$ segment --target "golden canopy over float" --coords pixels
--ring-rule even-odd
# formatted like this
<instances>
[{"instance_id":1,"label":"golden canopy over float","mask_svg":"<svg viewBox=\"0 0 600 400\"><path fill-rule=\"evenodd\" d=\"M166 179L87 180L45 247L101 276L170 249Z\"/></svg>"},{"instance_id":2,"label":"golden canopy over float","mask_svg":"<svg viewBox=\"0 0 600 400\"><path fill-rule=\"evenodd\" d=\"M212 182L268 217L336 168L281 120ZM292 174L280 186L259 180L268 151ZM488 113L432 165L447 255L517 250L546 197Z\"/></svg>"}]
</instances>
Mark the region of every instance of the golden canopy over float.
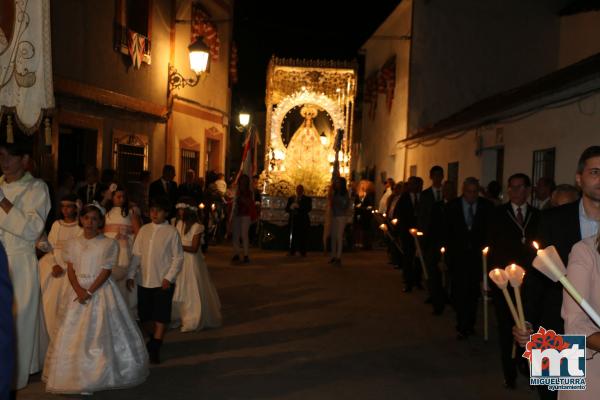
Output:
<instances>
[{"instance_id":1,"label":"golden canopy over float","mask_svg":"<svg viewBox=\"0 0 600 400\"><path fill-rule=\"evenodd\" d=\"M331 176L335 156L333 148L335 134L339 128L344 131L339 158L341 176L349 177L350 169L354 103L356 91L356 63L327 60L301 60L272 57L269 64L267 76L266 109L265 171L261 174L264 192L273 196L293 196L296 185L302 184L307 195L322 197L326 195Z\"/></svg>"},{"instance_id":2,"label":"golden canopy over float","mask_svg":"<svg viewBox=\"0 0 600 400\"><path fill-rule=\"evenodd\" d=\"M288 196L295 195L295 186L302 184L307 195L312 196L311 227L310 238L321 238L320 234L313 230L322 231L325 214L327 189L330 184L335 156L333 148L336 134L340 129L343 133L338 158L340 175L348 178L350 174L351 150L357 75L357 63L326 60L301 60L272 57L267 71L266 111L265 169L261 174L259 182L263 192L262 200L260 241L263 248L279 248L289 245L290 234L287 228L288 218L285 208ZM320 247L320 242L309 244L311 248Z\"/></svg>"}]
</instances>

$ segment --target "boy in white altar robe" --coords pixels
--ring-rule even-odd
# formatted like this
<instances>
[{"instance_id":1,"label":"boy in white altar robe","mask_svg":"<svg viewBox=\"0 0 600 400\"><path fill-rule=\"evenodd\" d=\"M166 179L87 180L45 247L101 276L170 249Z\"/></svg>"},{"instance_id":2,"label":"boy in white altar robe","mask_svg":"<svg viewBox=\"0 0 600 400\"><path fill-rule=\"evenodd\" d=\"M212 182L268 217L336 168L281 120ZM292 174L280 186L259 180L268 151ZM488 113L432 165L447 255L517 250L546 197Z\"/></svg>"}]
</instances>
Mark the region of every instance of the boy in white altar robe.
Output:
<instances>
[{"instance_id":1,"label":"boy in white altar robe","mask_svg":"<svg viewBox=\"0 0 600 400\"><path fill-rule=\"evenodd\" d=\"M38 263L35 251L35 243L42 233L51 205L47 186L42 180L34 178L26 169L30 161L32 146L23 135L15 135L16 143L0 143L0 167L4 174L0 179L0 240L5 247L8 258L10 276L14 291L14 304L17 346L16 389L24 388L27 384L30 374L38 372L42 369L47 343L47 336L44 324L40 298L40 289Z\"/></svg>"}]
</instances>

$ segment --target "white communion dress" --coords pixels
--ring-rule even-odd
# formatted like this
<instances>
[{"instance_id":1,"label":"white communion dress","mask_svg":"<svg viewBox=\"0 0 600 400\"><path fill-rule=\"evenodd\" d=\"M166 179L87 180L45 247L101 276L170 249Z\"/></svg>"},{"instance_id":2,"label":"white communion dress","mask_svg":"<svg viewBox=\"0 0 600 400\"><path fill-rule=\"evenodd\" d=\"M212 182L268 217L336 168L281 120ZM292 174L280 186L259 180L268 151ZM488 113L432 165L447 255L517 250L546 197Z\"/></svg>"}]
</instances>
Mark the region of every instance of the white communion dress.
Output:
<instances>
[{"instance_id":1,"label":"white communion dress","mask_svg":"<svg viewBox=\"0 0 600 400\"><path fill-rule=\"evenodd\" d=\"M67 307L62 323L51 340L46 359L42 378L48 392L68 394L79 393L92 393L96 391L129 387L142 383L148 376L148 356L141 332L131 317L127 306L113 280L110 276L103 285L98 288L86 304L81 304L77 301L71 301ZM118 255L118 243L100 234L90 240L82 236L69 242L63 251L63 260L72 264L79 283L85 289L89 288L103 269L111 269L116 264ZM72 291L73 299L77 295Z\"/></svg>"},{"instance_id":2,"label":"white communion dress","mask_svg":"<svg viewBox=\"0 0 600 400\"><path fill-rule=\"evenodd\" d=\"M71 240L81 235L82 230L77 221L68 223L63 220L59 220L54 222L48 236L48 241L51 247L50 252L43 256L39 261L39 268L40 280L44 318L49 337L51 338L55 330L60 323L66 307L73 299L71 286L67 274L67 266L62 256L64 246ZM61 276L55 277L52 274L54 265L59 265L64 271Z\"/></svg>"},{"instance_id":3,"label":"white communion dress","mask_svg":"<svg viewBox=\"0 0 600 400\"><path fill-rule=\"evenodd\" d=\"M121 207L114 207L105 215L105 221L104 232L105 236L114 239L120 234L121 239L117 240L119 244L119 252L117 264L113 270L112 276L128 306L133 316L137 315L137 289L129 291L126 286L128 270L132 255L132 250L134 238L132 223L132 219L133 211L130 209L127 216L123 217Z\"/></svg>"},{"instance_id":4,"label":"white communion dress","mask_svg":"<svg viewBox=\"0 0 600 400\"><path fill-rule=\"evenodd\" d=\"M222 320L220 309L221 305L217 291L210 277L203 255L199 247L197 253L184 252L183 268L177 278L173 300L173 308L172 313L174 321L181 319L181 331L183 332L220 327ZM183 246L192 246L193 237L204 232L204 226L197 223L193 224L188 232L184 233L184 221L177 221L176 228L180 235Z\"/></svg>"}]
</instances>

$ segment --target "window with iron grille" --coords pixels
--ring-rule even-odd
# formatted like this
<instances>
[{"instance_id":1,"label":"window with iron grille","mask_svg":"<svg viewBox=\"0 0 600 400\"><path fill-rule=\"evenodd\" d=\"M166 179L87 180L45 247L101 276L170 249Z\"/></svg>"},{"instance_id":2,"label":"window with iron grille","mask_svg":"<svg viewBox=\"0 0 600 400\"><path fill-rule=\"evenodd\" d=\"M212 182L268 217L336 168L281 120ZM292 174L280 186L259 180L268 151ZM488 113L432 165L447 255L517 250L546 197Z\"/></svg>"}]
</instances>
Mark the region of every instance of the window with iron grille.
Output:
<instances>
[{"instance_id":1,"label":"window with iron grille","mask_svg":"<svg viewBox=\"0 0 600 400\"><path fill-rule=\"evenodd\" d=\"M550 178L554 179L555 169L555 148L548 148L550 149L537 150L533 152L533 158L532 179L533 185L541 178Z\"/></svg>"},{"instance_id":2,"label":"window with iron grille","mask_svg":"<svg viewBox=\"0 0 600 400\"><path fill-rule=\"evenodd\" d=\"M139 180L140 173L145 169L146 161L146 148L143 146L139 146L128 144L124 144L116 143L116 168L118 179L121 183L126 184L126 183Z\"/></svg>"},{"instance_id":3,"label":"window with iron grille","mask_svg":"<svg viewBox=\"0 0 600 400\"><path fill-rule=\"evenodd\" d=\"M195 176L198 176L199 157L199 153L200 152L186 149L181 149L181 166L180 170L181 178L180 182L184 182L185 175L188 170L191 169L195 172Z\"/></svg>"}]
</instances>

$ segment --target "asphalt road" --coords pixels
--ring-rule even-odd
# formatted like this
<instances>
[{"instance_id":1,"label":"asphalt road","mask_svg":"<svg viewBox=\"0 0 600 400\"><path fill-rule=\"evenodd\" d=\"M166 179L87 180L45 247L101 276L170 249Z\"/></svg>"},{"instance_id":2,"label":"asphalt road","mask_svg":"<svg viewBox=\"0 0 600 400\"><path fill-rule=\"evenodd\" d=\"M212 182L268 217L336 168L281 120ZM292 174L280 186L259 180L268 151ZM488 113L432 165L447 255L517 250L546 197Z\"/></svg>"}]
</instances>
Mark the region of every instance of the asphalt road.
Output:
<instances>
[{"instance_id":1,"label":"asphalt road","mask_svg":"<svg viewBox=\"0 0 600 400\"><path fill-rule=\"evenodd\" d=\"M425 292L401 293L402 274L388 265L383 251L345 253L341 267L328 264L325 255L312 253L306 258L288 257L283 253L252 251L250 264L231 265L229 247L211 247L207 255L207 262L223 303L224 327L190 334L169 331L162 353L163 363L152 367L148 381L133 389L95 393L94 399L371 399L536 399L535 393L529 390L525 377L519 377L517 390L509 391L503 388L498 346L494 333L495 320L492 313L490 342L485 343L481 337L482 329L467 341L456 341L453 312L449 309L441 316L432 316L430 307L424 304ZM17 399L55 399L60 397L46 394L37 374L29 386L18 393Z\"/></svg>"}]
</instances>

